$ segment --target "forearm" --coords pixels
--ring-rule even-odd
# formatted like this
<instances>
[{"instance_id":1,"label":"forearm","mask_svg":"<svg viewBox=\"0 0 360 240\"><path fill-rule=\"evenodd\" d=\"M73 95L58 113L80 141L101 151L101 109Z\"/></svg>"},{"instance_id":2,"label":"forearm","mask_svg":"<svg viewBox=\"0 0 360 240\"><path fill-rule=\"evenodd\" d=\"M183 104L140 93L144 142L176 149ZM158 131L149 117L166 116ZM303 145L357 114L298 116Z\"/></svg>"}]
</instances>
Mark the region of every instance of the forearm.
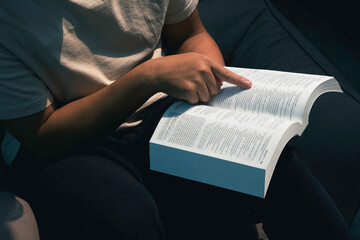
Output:
<instances>
[{"instance_id":1,"label":"forearm","mask_svg":"<svg viewBox=\"0 0 360 240\"><path fill-rule=\"evenodd\" d=\"M200 53L206 55L212 59L213 60L222 65L225 65L224 60L222 54L219 49L218 46L213 39L207 32L204 28L204 30L192 36L183 42L180 46L177 53L194 52Z\"/></svg>"},{"instance_id":2,"label":"forearm","mask_svg":"<svg viewBox=\"0 0 360 240\"><path fill-rule=\"evenodd\" d=\"M158 91L149 81L152 67L156 66L153 61L149 61L144 64L134 69L123 76L111 85L93 94L68 104L61 108L56 110L44 123L40 129L39 133L42 137L42 143L35 146L41 146L43 153L47 155L64 152L79 144L100 134L104 134L114 130L120 124L125 121L127 117L137 109L150 97ZM178 53L194 52L206 55L218 63L224 65L223 57L217 45L208 33L205 31L197 34L189 38L182 43L178 49ZM50 143L45 153L43 145L48 143ZM156 71L163 71L163 68ZM36 152L40 152L39 148Z\"/></svg>"},{"instance_id":3,"label":"forearm","mask_svg":"<svg viewBox=\"0 0 360 240\"><path fill-rule=\"evenodd\" d=\"M170 54L194 52L202 54L208 56L209 58L223 66L224 66L224 62L223 57L217 45L213 39L208 33L202 23L197 8L187 19L181 22L174 24L165 25L163 30L163 34L165 43L167 49Z\"/></svg>"},{"instance_id":4,"label":"forearm","mask_svg":"<svg viewBox=\"0 0 360 240\"><path fill-rule=\"evenodd\" d=\"M5 125L22 144L35 155L42 158L57 156L68 151L81 144L93 139L96 136L103 135L112 131L128 118L131 114L157 91L149 84L147 70L145 69L147 62L125 74L112 84L90 95L69 103L58 109L53 105L41 112L31 116L16 120L5 122ZM29 126L22 129L18 126Z\"/></svg>"}]
</instances>

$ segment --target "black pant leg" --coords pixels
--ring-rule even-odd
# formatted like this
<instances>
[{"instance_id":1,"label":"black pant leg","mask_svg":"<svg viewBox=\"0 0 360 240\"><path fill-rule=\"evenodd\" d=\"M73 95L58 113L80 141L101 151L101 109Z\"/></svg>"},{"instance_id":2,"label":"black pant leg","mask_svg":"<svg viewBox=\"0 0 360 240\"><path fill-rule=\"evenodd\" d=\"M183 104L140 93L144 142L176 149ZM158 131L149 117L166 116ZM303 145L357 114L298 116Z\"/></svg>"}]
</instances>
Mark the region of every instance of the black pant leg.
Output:
<instances>
[{"instance_id":1,"label":"black pant leg","mask_svg":"<svg viewBox=\"0 0 360 240\"><path fill-rule=\"evenodd\" d=\"M261 216L263 227L270 239L306 239L310 240L325 239L341 239L346 240L351 238L347 225L335 203L317 179L312 173L309 164L299 158L296 149L290 148L286 148L282 154L274 173L264 202L259 205L259 207L254 209L255 215Z\"/></svg>"},{"instance_id":2,"label":"black pant leg","mask_svg":"<svg viewBox=\"0 0 360 240\"><path fill-rule=\"evenodd\" d=\"M311 240L326 239L351 239L346 222L332 199L311 172L309 164L298 157L297 151L293 148L286 148L283 152L276 168L265 199L259 198L228 190L159 173L153 173L152 184L149 189L158 203L160 214L164 221L164 226L168 239L241 239L245 231L249 231L249 225L263 221L263 226L270 239L278 240L289 239L307 239Z\"/></svg>"},{"instance_id":3,"label":"black pant leg","mask_svg":"<svg viewBox=\"0 0 360 240\"><path fill-rule=\"evenodd\" d=\"M67 158L54 164L41 173L32 184L27 185L32 188L27 190L26 197L33 209L39 225L40 234L42 239L137 239L163 239L163 231L157 207L151 195L137 179L119 164L100 156L85 154Z\"/></svg>"}]
</instances>

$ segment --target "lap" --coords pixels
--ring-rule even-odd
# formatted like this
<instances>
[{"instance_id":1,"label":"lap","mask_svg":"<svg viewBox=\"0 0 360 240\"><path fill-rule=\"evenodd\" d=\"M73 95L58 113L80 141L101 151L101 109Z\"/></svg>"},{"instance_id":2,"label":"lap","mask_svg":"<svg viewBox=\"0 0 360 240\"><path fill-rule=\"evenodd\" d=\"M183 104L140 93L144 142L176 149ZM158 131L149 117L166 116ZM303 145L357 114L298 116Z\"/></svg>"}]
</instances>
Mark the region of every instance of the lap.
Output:
<instances>
[{"instance_id":1,"label":"lap","mask_svg":"<svg viewBox=\"0 0 360 240\"><path fill-rule=\"evenodd\" d=\"M27 190L22 192L31 205L33 209L39 225L41 237L47 239L161 239L163 233L157 207L151 195L139 180L122 163L124 159L114 159L89 153L72 156L62 159L48 167L31 181L26 184ZM27 181L23 177L22 181Z\"/></svg>"},{"instance_id":2,"label":"lap","mask_svg":"<svg viewBox=\"0 0 360 240\"><path fill-rule=\"evenodd\" d=\"M248 219L257 215L267 228L267 232L280 239L285 238L283 228L299 231L299 227L306 237L313 229L321 233L330 225L334 226L333 231L326 230L330 235L340 228L339 236L346 235L346 227L341 216L332 201L311 173L307 164L299 159L292 149L286 149L283 153L269 188L268 197L264 200L207 185L152 172L148 170L148 140L161 114L171 102L170 98L153 107L148 113L143 123L132 131L118 132L95 146L101 149L107 148L116 153L104 157L91 151L63 159L42 170L27 190L30 201L38 218L41 232L41 226L45 226L45 233L59 232L62 228L79 233L73 237L86 233L94 237L100 232L114 233L118 236L134 228L130 220L146 219L146 230L153 229L153 237L161 231L159 212L170 239L184 239L190 232L195 239L207 236L208 239L219 238L226 232L231 236L237 236L236 232L243 228L243 224L250 224ZM13 168L31 171L31 164L37 161L21 156L14 161ZM131 167L135 165L136 172L142 175L144 186ZM284 221L295 223L288 226ZM317 221L324 223L321 228ZM249 215L249 210L256 214ZM123 164L130 160L131 164ZM313 224L318 228L312 229ZM24 184L26 179L22 178Z\"/></svg>"},{"instance_id":3,"label":"lap","mask_svg":"<svg viewBox=\"0 0 360 240\"><path fill-rule=\"evenodd\" d=\"M29 199L39 223L41 236L45 239L54 239L53 232L61 232L58 238L68 237L70 232L74 239L86 236L87 239L95 239L107 233L110 237L128 237L135 232L144 234L138 239L158 239L162 233L160 220L161 216L168 239L198 239L204 237L208 239L218 239L228 234L229 240L244 228L245 224L251 224L250 219L263 222L268 234L276 239L286 239L289 233L283 229L296 232L301 229L303 236L299 234L300 240L318 233L323 236L324 232L346 240L346 226L332 201L311 173L308 164L298 158L295 150L286 147L277 166L265 200L235 192L154 172L148 172L144 183L146 187L127 169L122 166L120 161L90 154L79 155L63 159L44 170L31 185ZM332 231L328 230L329 226L333 226Z\"/></svg>"},{"instance_id":4,"label":"lap","mask_svg":"<svg viewBox=\"0 0 360 240\"><path fill-rule=\"evenodd\" d=\"M350 239L346 224L336 206L323 187L312 174L308 163L300 160L295 149L287 147L283 152L276 168L265 199L255 197L204 184L173 177L155 172L155 184L151 184L150 191L159 204L159 211L164 220L164 228L172 230L170 239L185 239L187 231L180 233L175 229L180 225L189 231L199 234L193 238L198 239L205 236L209 239L232 239L231 236L240 236L237 234L241 229L238 224L244 224L262 222L268 236L272 239L287 239L295 232L299 233L292 239L317 239L321 238L332 239Z\"/></svg>"}]
</instances>

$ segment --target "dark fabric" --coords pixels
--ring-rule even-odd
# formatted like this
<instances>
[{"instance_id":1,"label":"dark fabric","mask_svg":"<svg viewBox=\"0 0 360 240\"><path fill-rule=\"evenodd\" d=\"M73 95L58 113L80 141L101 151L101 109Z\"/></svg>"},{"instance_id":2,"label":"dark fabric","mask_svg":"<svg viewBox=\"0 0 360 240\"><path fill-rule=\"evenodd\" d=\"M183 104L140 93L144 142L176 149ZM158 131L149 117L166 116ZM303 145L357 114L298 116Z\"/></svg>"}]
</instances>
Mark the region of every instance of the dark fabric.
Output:
<instances>
[{"instance_id":1,"label":"dark fabric","mask_svg":"<svg viewBox=\"0 0 360 240\"><path fill-rule=\"evenodd\" d=\"M33 193L23 196L30 202L38 222L41 239L124 239L163 239L163 232L157 207L149 192L143 186L124 166L105 157L89 154L83 154L61 160L47 169L29 186ZM124 161L120 157L118 161Z\"/></svg>"},{"instance_id":2,"label":"dark fabric","mask_svg":"<svg viewBox=\"0 0 360 240\"><path fill-rule=\"evenodd\" d=\"M173 100L167 99L152 107L147 114L143 123L132 131L118 132L95 144L74 154L42 167L43 163L34 166L28 163L40 162L24 150L17 156L11 168L14 183L18 183L21 196L30 202L38 221L42 239L161 239L162 233L161 216L167 239L239 239L245 226L261 221L270 239L288 239L290 233L297 233L293 239L351 239L345 222L333 201L310 171L309 165L300 159L295 149L287 148L283 151L268 190L265 200L247 195L154 172L148 170L148 142L160 116ZM131 162L135 168L128 168L124 162ZM38 172L38 167L43 168L36 177L33 173ZM142 185L138 175L142 175L144 185ZM96 152L92 149L102 149L102 153Z\"/></svg>"},{"instance_id":3,"label":"dark fabric","mask_svg":"<svg viewBox=\"0 0 360 240\"><path fill-rule=\"evenodd\" d=\"M0 192L5 191L10 191L11 193L11 189L8 183L8 175L7 177L8 171L8 166L3 159L0 151ZM0 126L0 148L1 150L1 144L5 133L4 129Z\"/></svg>"},{"instance_id":4,"label":"dark fabric","mask_svg":"<svg viewBox=\"0 0 360 240\"><path fill-rule=\"evenodd\" d=\"M151 111L151 117L140 126L133 129L126 129L115 133L105 138L101 138L64 156L44 161L33 156L22 147L19 153L10 168L10 181L12 189L16 189L17 195L27 200L32 207L39 225L41 239L163 239L163 233L162 227L156 204L150 194L143 185L143 178L149 170L148 154L144 148L149 140L151 133L155 127L154 122L158 121L165 110L175 99L167 98L157 104Z\"/></svg>"},{"instance_id":5,"label":"dark fabric","mask_svg":"<svg viewBox=\"0 0 360 240\"><path fill-rule=\"evenodd\" d=\"M311 163L313 173L325 187L328 192L334 199L349 225L359 207L360 195L360 188L358 184L360 180L360 114L359 93L352 89L345 78L287 21L272 6L269 1L257 0L244 0L240 1L228 0L219 1L215 0L200 0L199 9L202 20L206 28L218 44L223 53L227 65L232 66L269 69L327 75L333 76L340 82L345 94L333 93L328 93L320 97L315 103L311 111L309 124L302 137L293 139L289 145L297 146L302 159Z\"/></svg>"},{"instance_id":6,"label":"dark fabric","mask_svg":"<svg viewBox=\"0 0 360 240\"><path fill-rule=\"evenodd\" d=\"M347 80L304 36L281 15L272 5L269 0L243 0L239 1L229 0L217 1L219 0L200 0L199 7L201 18L207 30L218 44L223 54L227 66L236 66L277 70L327 75L333 76L340 82L343 89L345 91L356 100L360 102L360 93L353 89Z\"/></svg>"},{"instance_id":7,"label":"dark fabric","mask_svg":"<svg viewBox=\"0 0 360 240\"><path fill-rule=\"evenodd\" d=\"M0 192L5 191L11 191L11 187L9 186L8 179L8 167L4 161L0 158Z\"/></svg>"}]
</instances>

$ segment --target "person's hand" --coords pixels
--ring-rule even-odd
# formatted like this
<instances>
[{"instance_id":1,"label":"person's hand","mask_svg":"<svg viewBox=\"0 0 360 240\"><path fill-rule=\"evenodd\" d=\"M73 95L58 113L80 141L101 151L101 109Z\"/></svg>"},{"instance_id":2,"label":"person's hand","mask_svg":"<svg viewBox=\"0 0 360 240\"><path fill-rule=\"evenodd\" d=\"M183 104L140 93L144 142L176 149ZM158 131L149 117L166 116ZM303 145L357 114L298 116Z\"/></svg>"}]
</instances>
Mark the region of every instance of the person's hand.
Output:
<instances>
[{"instance_id":1,"label":"person's hand","mask_svg":"<svg viewBox=\"0 0 360 240\"><path fill-rule=\"evenodd\" d=\"M209 101L210 97L219 93L222 81L225 81L234 84L243 88L251 88L252 83L247 79L234 73L202 54L196 53L185 53L183 54L173 55L151 60L151 64L148 65L150 69L151 79L157 90L165 93L176 98L185 100L194 105L200 101L205 102Z\"/></svg>"}]
</instances>

